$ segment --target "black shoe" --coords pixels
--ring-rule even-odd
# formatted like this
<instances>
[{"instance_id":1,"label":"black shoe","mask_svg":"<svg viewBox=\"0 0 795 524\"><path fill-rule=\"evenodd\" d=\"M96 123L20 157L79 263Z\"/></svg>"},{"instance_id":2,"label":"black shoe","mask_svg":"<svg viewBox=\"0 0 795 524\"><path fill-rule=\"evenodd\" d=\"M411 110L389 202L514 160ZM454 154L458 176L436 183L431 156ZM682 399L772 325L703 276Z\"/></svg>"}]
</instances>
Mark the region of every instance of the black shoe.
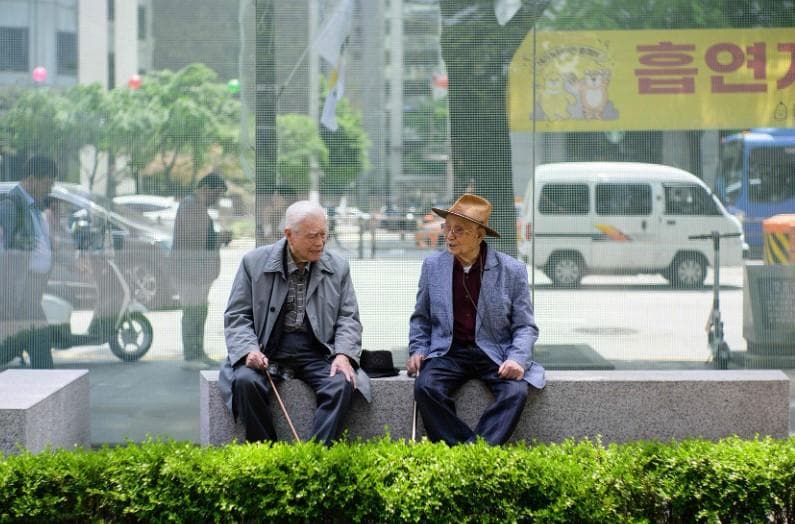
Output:
<instances>
[{"instance_id":1,"label":"black shoe","mask_svg":"<svg viewBox=\"0 0 795 524\"><path fill-rule=\"evenodd\" d=\"M211 358L205 354L195 356L187 357L183 364L183 368L192 370L215 369L219 368L220 362Z\"/></svg>"}]
</instances>

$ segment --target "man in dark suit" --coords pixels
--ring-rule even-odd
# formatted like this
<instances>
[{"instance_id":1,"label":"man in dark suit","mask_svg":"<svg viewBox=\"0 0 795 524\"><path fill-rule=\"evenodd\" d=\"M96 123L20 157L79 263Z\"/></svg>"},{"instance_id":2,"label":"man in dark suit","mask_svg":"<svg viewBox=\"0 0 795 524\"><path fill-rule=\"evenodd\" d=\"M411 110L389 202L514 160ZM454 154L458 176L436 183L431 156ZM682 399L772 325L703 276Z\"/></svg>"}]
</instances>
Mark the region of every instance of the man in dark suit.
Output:
<instances>
[{"instance_id":1,"label":"man in dark suit","mask_svg":"<svg viewBox=\"0 0 795 524\"><path fill-rule=\"evenodd\" d=\"M0 281L3 297L0 303L0 340L5 339L5 347L10 357L19 356L26 350L32 368L53 368L49 331L41 302L53 261L53 252L48 223L42 212L42 203L50 192L58 173L56 165L50 158L36 155L29 159L24 167L23 178L0 203Z\"/></svg>"},{"instance_id":2,"label":"man in dark suit","mask_svg":"<svg viewBox=\"0 0 795 524\"><path fill-rule=\"evenodd\" d=\"M174 273L182 307L182 337L184 358L188 366L205 367L216 367L218 363L210 359L204 350L204 331L208 309L207 302L210 288L220 272L220 246L229 242L231 238L228 232L216 232L212 220L208 213L208 208L215 205L227 189L226 183L218 173L210 173L199 181L194 192L181 200L174 224L173 252Z\"/></svg>"}]
</instances>

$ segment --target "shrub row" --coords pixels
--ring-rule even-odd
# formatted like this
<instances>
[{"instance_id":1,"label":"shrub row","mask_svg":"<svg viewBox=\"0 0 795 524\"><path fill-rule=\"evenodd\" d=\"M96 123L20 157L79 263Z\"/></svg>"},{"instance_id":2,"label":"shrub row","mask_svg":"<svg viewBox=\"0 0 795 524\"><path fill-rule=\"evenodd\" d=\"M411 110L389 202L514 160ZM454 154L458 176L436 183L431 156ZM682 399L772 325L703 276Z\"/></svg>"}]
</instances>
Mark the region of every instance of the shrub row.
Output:
<instances>
[{"instance_id":1,"label":"shrub row","mask_svg":"<svg viewBox=\"0 0 795 524\"><path fill-rule=\"evenodd\" d=\"M795 438L744 440L732 438L717 442L695 440L667 443L644 442L605 446L598 442L586 441L528 446L490 447L481 443L450 448L439 444L382 441L339 444L327 449L318 444L232 445L216 448L203 448L187 443L155 441L97 450L52 451L33 455L25 453L0 459L0 522L32 521L187 522L267 521L320 522L795 522Z\"/></svg>"}]
</instances>

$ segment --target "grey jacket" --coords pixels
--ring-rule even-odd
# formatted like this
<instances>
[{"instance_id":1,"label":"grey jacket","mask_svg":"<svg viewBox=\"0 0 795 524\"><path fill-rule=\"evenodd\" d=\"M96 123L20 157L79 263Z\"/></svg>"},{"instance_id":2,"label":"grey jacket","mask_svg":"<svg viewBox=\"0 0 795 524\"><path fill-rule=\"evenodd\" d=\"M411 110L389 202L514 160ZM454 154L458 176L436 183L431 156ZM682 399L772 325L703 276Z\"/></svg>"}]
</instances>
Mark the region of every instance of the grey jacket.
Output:
<instances>
[{"instance_id":1,"label":"grey jacket","mask_svg":"<svg viewBox=\"0 0 795 524\"><path fill-rule=\"evenodd\" d=\"M227 408L232 412L232 397L233 367L250 352L266 346L287 295L288 287L283 260L286 239L282 238L278 242L252 250L243 257L234 281L224 316L225 336L228 355L221 367L219 378L219 386ZM306 293L306 310L315 338L327 348L330 355L345 354L357 364L357 389L367 400L371 400L369 378L358 366L361 353L361 338L362 328L359 318L358 306L350 275L348 263L343 258L326 251L318 262L312 264L309 283Z\"/></svg>"},{"instance_id":2,"label":"grey jacket","mask_svg":"<svg viewBox=\"0 0 795 524\"><path fill-rule=\"evenodd\" d=\"M492 249L488 249L485 261L476 319L476 344L498 365L509 359L513 360L525 368L524 380L536 388L542 388L545 384L545 372L543 367L533 360L533 347L538 335L538 328L535 322L529 291L527 267L516 259ZM445 251L427 257L423 262L415 308L410 320L409 345L409 355L418 354L431 358L446 354L453 342L453 304L452 291L453 255Z\"/></svg>"}]
</instances>

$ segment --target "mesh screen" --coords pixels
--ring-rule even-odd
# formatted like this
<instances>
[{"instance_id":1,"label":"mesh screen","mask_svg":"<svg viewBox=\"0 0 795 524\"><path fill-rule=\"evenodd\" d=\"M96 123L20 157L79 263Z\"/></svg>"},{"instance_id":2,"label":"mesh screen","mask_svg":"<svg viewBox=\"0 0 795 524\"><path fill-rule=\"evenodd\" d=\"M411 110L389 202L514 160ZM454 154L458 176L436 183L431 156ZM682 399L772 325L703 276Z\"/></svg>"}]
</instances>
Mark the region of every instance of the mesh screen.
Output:
<instances>
[{"instance_id":1,"label":"mesh screen","mask_svg":"<svg viewBox=\"0 0 795 524\"><path fill-rule=\"evenodd\" d=\"M358 302L365 349L392 351L397 368L406 364L409 330L423 259L449 246L433 207L447 209L466 191L486 197L493 207L488 223L502 235L488 245L526 262L539 335L534 358L548 369L679 369L795 367L795 220L775 216L795 213L795 7L791 1L716 1L292 0L221 2L186 0L0 0L0 223L2 339L0 366L90 368L92 380L92 440L98 444L157 434L198 441L198 370L215 369L227 357L223 314L243 255L283 238L285 209L304 198L324 206L329 220L326 247L348 261ZM31 157L51 159L59 172L52 190Z\"/></svg>"}]
</instances>

